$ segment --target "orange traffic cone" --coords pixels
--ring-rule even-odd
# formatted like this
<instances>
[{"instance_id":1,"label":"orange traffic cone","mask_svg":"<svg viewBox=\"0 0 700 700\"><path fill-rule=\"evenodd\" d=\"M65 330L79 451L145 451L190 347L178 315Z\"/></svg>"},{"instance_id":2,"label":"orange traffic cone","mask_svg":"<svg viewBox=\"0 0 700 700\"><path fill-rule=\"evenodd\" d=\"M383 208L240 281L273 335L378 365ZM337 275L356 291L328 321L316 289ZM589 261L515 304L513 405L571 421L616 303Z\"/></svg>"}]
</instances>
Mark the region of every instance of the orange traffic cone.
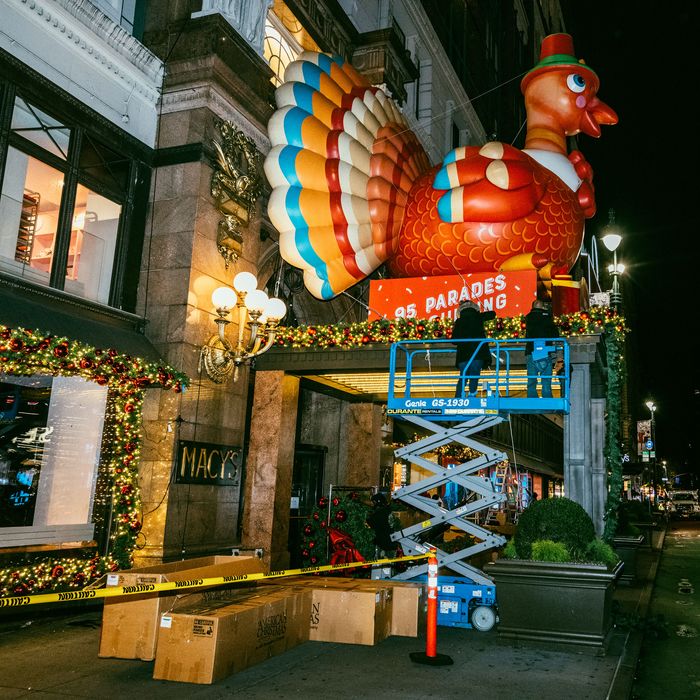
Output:
<instances>
[{"instance_id":1,"label":"orange traffic cone","mask_svg":"<svg viewBox=\"0 0 700 700\"><path fill-rule=\"evenodd\" d=\"M428 559L428 593L426 639L426 652L413 652L409 654L411 660L417 663L440 666L453 664L453 659L446 655L437 653L437 629L438 597L438 561L434 549Z\"/></svg>"}]
</instances>

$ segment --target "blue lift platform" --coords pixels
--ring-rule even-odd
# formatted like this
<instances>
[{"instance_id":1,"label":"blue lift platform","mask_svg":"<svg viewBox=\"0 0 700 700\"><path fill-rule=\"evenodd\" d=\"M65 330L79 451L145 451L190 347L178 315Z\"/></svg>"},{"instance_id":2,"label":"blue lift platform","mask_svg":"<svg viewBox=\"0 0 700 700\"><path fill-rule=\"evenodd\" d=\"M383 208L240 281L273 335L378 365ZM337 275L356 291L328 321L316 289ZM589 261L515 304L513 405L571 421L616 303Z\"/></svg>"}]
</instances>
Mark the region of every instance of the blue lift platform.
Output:
<instances>
[{"instance_id":1,"label":"blue lift platform","mask_svg":"<svg viewBox=\"0 0 700 700\"><path fill-rule=\"evenodd\" d=\"M429 476L398 489L391 496L427 514L427 519L392 534L392 539L401 545L404 554L423 554L435 549L439 567L453 570L459 577L438 577L438 624L489 630L497 620L496 586L483 572L466 561L475 554L504 545L507 539L477 523L476 513L502 507L507 497L500 483L480 473L508 460L506 453L476 440L476 434L509 419L511 414L569 413L569 345L563 337L546 339L470 340L408 340L395 343L391 346L387 415L412 423L429 435L396 450L395 456L417 466ZM461 375L455 365L457 345L462 342L487 344L492 357L491 368L481 372L475 397L466 393L471 375ZM544 376L528 375L525 351L528 343L547 347L562 364L560 373ZM429 541L432 533L455 527L474 537L474 544L450 554ZM480 456L449 468L426 456L451 443L473 448ZM427 493L451 482L461 488L465 496L453 509L442 506ZM424 579L427 575L427 564L419 564L393 577L401 580ZM543 381L552 385L551 397L541 397Z\"/></svg>"}]
</instances>

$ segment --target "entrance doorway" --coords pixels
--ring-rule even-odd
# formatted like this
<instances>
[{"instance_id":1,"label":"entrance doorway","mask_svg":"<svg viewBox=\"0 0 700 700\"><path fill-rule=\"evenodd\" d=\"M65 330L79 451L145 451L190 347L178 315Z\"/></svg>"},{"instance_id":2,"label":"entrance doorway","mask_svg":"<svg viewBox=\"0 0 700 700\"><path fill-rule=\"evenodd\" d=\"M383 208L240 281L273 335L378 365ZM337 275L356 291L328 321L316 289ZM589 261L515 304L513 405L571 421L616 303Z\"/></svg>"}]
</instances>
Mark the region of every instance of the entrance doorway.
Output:
<instances>
[{"instance_id":1,"label":"entrance doorway","mask_svg":"<svg viewBox=\"0 0 700 700\"><path fill-rule=\"evenodd\" d=\"M302 529L306 520L310 517L314 508L322 494L325 461L328 448L324 446L304 444L298 444L295 450L291 495L289 533L288 547L290 554L290 568L299 568L302 564L300 546L303 539Z\"/></svg>"}]
</instances>

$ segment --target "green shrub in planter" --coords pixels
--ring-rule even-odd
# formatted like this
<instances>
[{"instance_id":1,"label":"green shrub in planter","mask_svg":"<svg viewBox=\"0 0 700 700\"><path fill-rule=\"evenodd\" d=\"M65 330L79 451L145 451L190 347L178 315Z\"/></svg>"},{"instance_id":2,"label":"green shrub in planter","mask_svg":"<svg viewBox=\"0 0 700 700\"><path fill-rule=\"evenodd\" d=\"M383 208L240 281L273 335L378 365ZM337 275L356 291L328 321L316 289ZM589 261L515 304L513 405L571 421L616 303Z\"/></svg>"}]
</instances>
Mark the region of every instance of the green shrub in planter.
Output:
<instances>
[{"instance_id":1,"label":"green shrub in planter","mask_svg":"<svg viewBox=\"0 0 700 700\"><path fill-rule=\"evenodd\" d=\"M619 560L618 556L610 545L600 539L595 539L590 542L587 548L585 557L588 561L605 564L610 568L614 567Z\"/></svg>"},{"instance_id":2,"label":"green shrub in planter","mask_svg":"<svg viewBox=\"0 0 700 700\"><path fill-rule=\"evenodd\" d=\"M525 559L532 559L532 547L534 542L541 540L549 540L563 544L569 552L571 560L584 560L588 545L595 539L595 529L591 518L581 505L567 498L561 497L535 501L520 514L514 540L518 558Z\"/></svg>"},{"instance_id":3,"label":"green shrub in planter","mask_svg":"<svg viewBox=\"0 0 700 700\"><path fill-rule=\"evenodd\" d=\"M507 542L501 553L501 557L508 559L517 559L518 557L517 551L515 546L515 542L513 538L510 538Z\"/></svg>"},{"instance_id":4,"label":"green shrub in planter","mask_svg":"<svg viewBox=\"0 0 700 700\"><path fill-rule=\"evenodd\" d=\"M555 562L566 562L570 561L571 557L565 545L562 543L549 540L539 540L532 543L532 559L536 561Z\"/></svg>"}]
</instances>

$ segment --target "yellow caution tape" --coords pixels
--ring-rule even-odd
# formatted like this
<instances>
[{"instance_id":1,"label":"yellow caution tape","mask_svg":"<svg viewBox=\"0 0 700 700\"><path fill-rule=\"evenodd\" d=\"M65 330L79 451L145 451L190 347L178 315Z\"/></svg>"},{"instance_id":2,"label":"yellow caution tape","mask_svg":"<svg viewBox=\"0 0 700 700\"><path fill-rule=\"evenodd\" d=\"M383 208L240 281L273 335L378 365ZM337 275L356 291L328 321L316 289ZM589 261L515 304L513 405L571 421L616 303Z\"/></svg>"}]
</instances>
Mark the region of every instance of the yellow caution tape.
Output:
<instances>
[{"instance_id":1,"label":"yellow caution tape","mask_svg":"<svg viewBox=\"0 0 700 700\"><path fill-rule=\"evenodd\" d=\"M154 593L162 591L209 587L233 583L324 572L413 561L430 557L430 553L426 553L392 559L388 558L340 564L304 567L295 569L277 570L267 573L250 573L227 575L225 576L123 586L108 586L100 589L62 592L27 596L21 596L0 598L0 607L16 607L55 602L63 602ZM130 573L126 570L120 573Z\"/></svg>"}]
</instances>

